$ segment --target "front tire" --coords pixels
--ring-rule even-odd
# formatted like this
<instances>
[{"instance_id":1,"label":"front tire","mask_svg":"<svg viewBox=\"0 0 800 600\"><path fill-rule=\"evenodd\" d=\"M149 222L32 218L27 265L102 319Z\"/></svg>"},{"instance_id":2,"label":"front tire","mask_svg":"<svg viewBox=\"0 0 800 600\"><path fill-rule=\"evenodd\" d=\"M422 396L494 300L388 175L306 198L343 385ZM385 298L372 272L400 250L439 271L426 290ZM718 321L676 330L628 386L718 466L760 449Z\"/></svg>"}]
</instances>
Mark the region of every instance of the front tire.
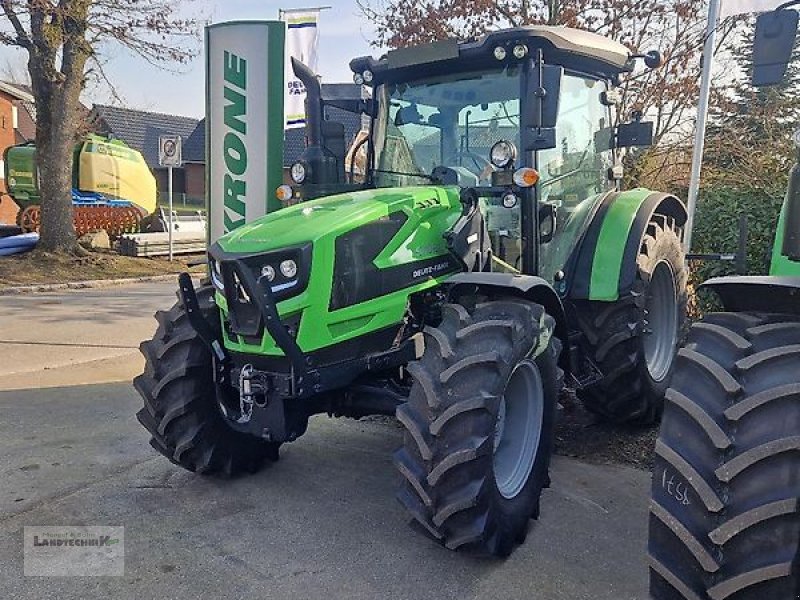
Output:
<instances>
[{"instance_id":1,"label":"front tire","mask_svg":"<svg viewBox=\"0 0 800 600\"><path fill-rule=\"evenodd\" d=\"M556 364L559 344L553 337L554 321L539 305L515 298L478 304L472 312L457 303L444 306L441 326L425 330L425 351L421 360L407 367L414 380L408 402L397 409L397 417L405 427L404 446L395 453L395 463L404 479L398 497L414 519L449 549L467 548L497 556L506 556L525 539L530 519L538 517L541 491L547 485L559 375Z\"/></svg>"},{"instance_id":2,"label":"front tire","mask_svg":"<svg viewBox=\"0 0 800 600\"><path fill-rule=\"evenodd\" d=\"M651 595L656 600L795 600L800 597L800 379L800 316L720 313L709 315L692 327L685 348L680 351L658 438L652 488L649 539Z\"/></svg>"},{"instance_id":3,"label":"front tire","mask_svg":"<svg viewBox=\"0 0 800 600\"><path fill-rule=\"evenodd\" d=\"M578 391L578 395L588 410L608 420L619 423L651 424L657 421L663 409L663 398L673 371L675 353L685 331L687 296L687 274L681 242L675 227L668 218L656 214L649 224L637 260L638 274L634 289L629 295L614 302L583 301L575 305L581 330L583 351L602 373L602 380L593 386Z\"/></svg>"},{"instance_id":4,"label":"front tire","mask_svg":"<svg viewBox=\"0 0 800 600\"><path fill-rule=\"evenodd\" d=\"M235 431L226 424L217 396L218 389L213 380L213 366L211 353L191 325L182 306L179 302L169 310L156 313L159 326L153 339L142 343L140 349L146 360L145 372L134 379L134 385L144 401L144 406L137 414L137 418L151 435L151 445L173 463L190 471L206 475L234 476L244 473L254 473L268 460L277 461L279 444L266 442L253 436ZM206 288L198 291L198 296L205 313L217 314L213 303L213 290Z\"/></svg>"}]
</instances>

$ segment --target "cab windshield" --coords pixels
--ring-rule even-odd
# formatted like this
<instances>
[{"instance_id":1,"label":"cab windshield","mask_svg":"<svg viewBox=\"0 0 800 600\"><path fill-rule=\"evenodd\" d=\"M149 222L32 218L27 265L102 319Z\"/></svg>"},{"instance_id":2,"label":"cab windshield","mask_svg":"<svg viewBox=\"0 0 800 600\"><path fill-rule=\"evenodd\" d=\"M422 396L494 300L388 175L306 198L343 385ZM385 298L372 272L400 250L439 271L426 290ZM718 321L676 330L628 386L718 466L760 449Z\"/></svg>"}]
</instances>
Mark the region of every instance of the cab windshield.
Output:
<instances>
[{"instance_id":1,"label":"cab windshield","mask_svg":"<svg viewBox=\"0 0 800 600\"><path fill-rule=\"evenodd\" d=\"M456 171L461 186L489 185L492 169L488 159L491 146L501 139L512 141L519 147L521 70L518 65L505 68L469 73L458 73L415 81L381 85L377 91L379 111L374 134L375 154L373 180L376 187L398 187L428 183L435 167L443 166Z\"/></svg>"}]
</instances>

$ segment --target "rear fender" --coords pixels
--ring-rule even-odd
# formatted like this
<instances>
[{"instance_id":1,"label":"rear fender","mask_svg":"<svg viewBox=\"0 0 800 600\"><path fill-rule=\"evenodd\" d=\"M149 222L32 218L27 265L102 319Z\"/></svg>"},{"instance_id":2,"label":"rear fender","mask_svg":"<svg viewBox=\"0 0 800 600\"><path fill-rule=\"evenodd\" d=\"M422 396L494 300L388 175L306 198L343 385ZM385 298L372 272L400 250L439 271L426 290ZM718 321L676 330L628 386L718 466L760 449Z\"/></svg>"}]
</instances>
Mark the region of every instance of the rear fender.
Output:
<instances>
[{"instance_id":1,"label":"rear fender","mask_svg":"<svg viewBox=\"0 0 800 600\"><path fill-rule=\"evenodd\" d=\"M732 276L711 279L702 284L698 289L709 289L716 293L723 305L724 311L737 312L763 312L781 314L800 314L800 277L754 276Z\"/></svg>"},{"instance_id":2,"label":"rear fender","mask_svg":"<svg viewBox=\"0 0 800 600\"><path fill-rule=\"evenodd\" d=\"M676 196L640 188L606 196L593 219L579 249L569 296L575 300L589 300L613 302L631 291L637 277L637 260L648 224L656 214L672 219L677 228L682 228L688 218L684 204Z\"/></svg>"},{"instance_id":3,"label":"rear fender","mask_svg":"<svg viewBox=\"0 0 800 600\"><path fill-rule=\"evenodd\" d=\"M542 305L548 314L556 320L555 336L562 342L562 350L558 363L566 373L570 373L569 338L566 314L560 298L552 286L541 277L497 272L466 272L457 274L447 279L444 284L448 292L448 299L452 302L462 296L477 293L484 293L492 297L513 296L523 298Z\"/></svg>"}]
</instances>

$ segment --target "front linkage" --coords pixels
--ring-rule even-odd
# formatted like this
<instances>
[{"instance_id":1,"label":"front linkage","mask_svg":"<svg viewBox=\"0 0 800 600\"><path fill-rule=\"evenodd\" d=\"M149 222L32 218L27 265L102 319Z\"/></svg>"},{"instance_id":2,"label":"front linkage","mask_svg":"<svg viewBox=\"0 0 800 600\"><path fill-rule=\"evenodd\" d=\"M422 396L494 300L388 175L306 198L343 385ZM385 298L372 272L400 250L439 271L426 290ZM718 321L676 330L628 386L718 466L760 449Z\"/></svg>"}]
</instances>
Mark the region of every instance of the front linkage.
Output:
<instances>
[{"instance_id":1,"label":"front linkage","mask_svg":"<svg viewBox=\"0 0 800 600\"><path fill-rule=\"evenodd\" d=\"M279 317L273 293L264 278L257 279L239 260L220 261L223 277L232 282L234 272L247 298L254 304L264 328L284 353L289 369L281 370L258 369L246 356L231 355L224 347L223 342L200 309L197 294L188 273L179 275L180 296L190 323L211 352L214 362L215 383L219 386L239 389L239 415L229 423L237 430L274 442L292 441L304 432L308 415L321 412L353 413L357 416L366 412L393 414L397 404L405 399L394 390L371 386L363 391L378 396L354 398L353 392L345 399L339 395L329 393L343 388L365 374L384 371L402 366L417 358L418 345L412 336L387 351L359 356L333 364L318 364L313 353L304 353ZM304 406L290 412L295 418L287 418L285 400L305 401ZM231 311L230 331L236 332L235 311ZM231 293L227 297L230 307L236 300ZM225 290L234 290L235 286L226 286Z\"/></svg>"}]
</instances>

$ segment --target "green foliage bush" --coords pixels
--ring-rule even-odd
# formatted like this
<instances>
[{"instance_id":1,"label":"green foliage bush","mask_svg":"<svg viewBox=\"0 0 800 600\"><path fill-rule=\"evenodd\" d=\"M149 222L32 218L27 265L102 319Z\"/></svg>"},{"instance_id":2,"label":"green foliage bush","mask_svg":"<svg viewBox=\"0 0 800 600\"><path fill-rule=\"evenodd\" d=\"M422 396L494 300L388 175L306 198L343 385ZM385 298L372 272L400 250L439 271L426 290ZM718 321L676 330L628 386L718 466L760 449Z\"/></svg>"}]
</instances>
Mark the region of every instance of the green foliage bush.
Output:
<instances>
[{"instance_id":1,"label":"green foliage bush","mask_svg":"<svg viewBox=\"0 0 800 600\"><path fill-rule=\"evenodd\" d=\"M764 275L769 273L770 260L783 196L775 192L744 188L715 186L701 191L696 212L692 248L692 253L736 252L738 247L739 215L747 215L748 227L747 254L747 275ZM735 274L735 264L728 262L714 262L696 263L692 269L693 283L697 284L711 277ZM785 177L783 182L776 182L775 190L785 188Z\"/></svg>"}]
</instances>

